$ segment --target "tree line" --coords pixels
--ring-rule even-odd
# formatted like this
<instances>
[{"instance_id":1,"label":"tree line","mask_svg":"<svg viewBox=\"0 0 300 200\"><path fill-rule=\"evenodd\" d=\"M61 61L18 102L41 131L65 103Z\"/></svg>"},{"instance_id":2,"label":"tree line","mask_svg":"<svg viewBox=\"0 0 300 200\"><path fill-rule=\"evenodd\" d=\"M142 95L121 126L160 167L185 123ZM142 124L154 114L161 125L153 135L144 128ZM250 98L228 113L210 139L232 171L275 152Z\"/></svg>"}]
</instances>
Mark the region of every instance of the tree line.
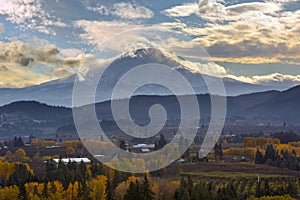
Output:
<instances>
[{"instance_id":1,"label":"tree line","mask_svg":"<svg viewBox=\"0 0 300 200\"><path fill-rule=\"evenodd\" d=\"M286 168L288 169L300 171L300 159L297 155L296 151L292 149L291 151L285 150L283 149L279 152L274 146L270 144L269 146L268 144L264 156L263 153L258 149L257 148L255 159L255 163L258 164L265 164L282 168Z\"/></svg>"}]
</instances>

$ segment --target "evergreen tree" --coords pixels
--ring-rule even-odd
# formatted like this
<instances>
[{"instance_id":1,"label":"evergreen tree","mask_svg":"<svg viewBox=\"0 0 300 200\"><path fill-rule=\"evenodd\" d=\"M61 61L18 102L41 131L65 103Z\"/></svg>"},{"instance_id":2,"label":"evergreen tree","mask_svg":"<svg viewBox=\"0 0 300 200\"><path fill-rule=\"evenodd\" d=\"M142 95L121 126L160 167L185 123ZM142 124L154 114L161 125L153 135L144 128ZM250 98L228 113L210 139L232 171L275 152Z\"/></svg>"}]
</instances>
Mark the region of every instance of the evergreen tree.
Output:
<instances>
[{"instance_id":1,"label":"evergreen tree","mask_svg":"<svg viewBox=\"0 0 300 200\"><path fill-rule=\"evenodd\" d=\"M81 181L79 185L78 194L79 199L82 199L87 200L91 199L90 196L90 190L88 186L86 181Z\"/></svg>"},{"instance_id":2,"label":"evergreen tree","mask_svg":"<svg viewBox=\"0 0 300 200\"><path fill-rule=\"evenodd\" d=\"M14 137L13 144L14 147L24 147L25 145L21 137L16 138L18 137Z\"/></svg>"},{"instance_id":3,"label":"evergreen tree","mask_svg":"<svg viewBox=\"0 0 300 200\"><path fill-rule=\"evenodd\" d=\"M255 164L264 164L264 158L262 153L257 149L256 154L255 160Z\"/></svg>"},{"instance_id":4,"label":"evergreen tree","mask_svg":"<svg viewBox=\"0 0 300 200\"><path fill-rule=\"evenodd\" d=\"M221 161L223 158L223 154L222 145L220 143L216 143L214 147L215 158L216 160L218 156Z\"/></svg>"},{"instance_id":5,"label":"evergreen tree","mask_svg":"<svg viewBox=\"0 0 300 200\"><path fill-rule=\"evenodd\" d=\"M187 189L191 197L193 186L194 188L193 180L192 182L191 176L188 176L187 183Z\"/></svg>"},{"instance_id":6,"label":"evergreen tree","mask_svg":"<svg viewBox=\"0 0 300 200\"><path fill-rule=\"evenodd\" d=\"M19 195L19 199L22 200L29 200L30 199L27 190L26 192L25 184L21 184L19 187L19 191L20 191Z\"/></svg>"},{"instance_id":7,"label":"evergreen tree","mask_svg":"<svg viewBox=\"0 0 300 200\"><path fill-rule=\"evenodd\" d=\"M114 200L114 196L111 185L109 179L109 177L107 177L106 184L105 199L108 200Z\"/></svg>"},{"instance_id":8,"label":"evergreen tree","mask_svg":"<svg viewBox=\"0 0 300 200\"><path fill-rule=\"evenodd\" d=\"M296 196L298 192L295 182L291 181L292 182L289 182L287 190L287 193L292 196Z\"/></svg>"},{"instance_id":9,"label":"evergreen tree","mask_svg":"<svg viewBox=\"0 0 300 200\"><path fill-rule=\"evenodd\" d=\"M163 134L160 134L160 138L158 144L158 149L160 149L164 147L167 143L167 142Z\"/></svg>"},{"instance_id":10,"label":"evergreen tree","mask_svg":"<svg viewBox=\"0 0 300 200\"><path fill-rule=\"evenodd\" d=\"M54 182L51 182L51 185L50 190L52 194L55 194L57 192L57 188Z\"/></svg>"},{"instance_id":11,"label":"evergreen tree","mask_svg":"<svg viewBox=\"0 0 300 200\"><path fill-rule=\"evenodd\" d=\"M208 189L207 191L206 184L204 183L200 183L193 187L191 197L191 199L196 200L200 200L204 199L208 200L210 199Z\"/></svg>"},{"instance_id":12,"label":"evergreen tree","mask_svg":"<svg viewBox=\"0 0 300 200\"><path fill-rule=\"evenodd\" d=\"M80 181L82 183L87 181L89 177L88 176L87 170L86 166L83 161L81 161L78 167L78 171L81 177L81 180L77 180Z\"/></svg>"},{"instance_id":13,"label":"evergreen tree","mask_svg":"<svg viewBox=\"0 0 300 200\"><path fill-rule=\"evenodd\" d=\"M255 197L260 197L264 196L263 191L261 186L261 182L259 180L255 191Z\"/></svg>"},{"instance_id":14,"label":"evergreen tree","mask_svg":"<svg viewBox=\"0 0 300 200\"><path fill-rule=\"evenodd\" d=\"M269 181L267 178L264 183L264 194L265 196L269 196L271 192L270 193L270 188Z\"/></svg>"},{"instance_id":15,"label":"evergreen tree","mask_svg":"<svg viewBox=\"0 0 300 200\"><path fill-rule=\"evenodd\" d=\"M154 149L155 151L159 150L159 146L158 142L153 143L155 144Z\"/></svg>"},{"instance_id":16,"label":"evergreen tree","mask_svg":"<svg viewBox=\"0 0 300 200\"><path fill-rule=\"evenodd\" d=\"M189 193L187 189L184 189L182 196L181 195L180 200L191 200L190 194Z\"/></svg>"},{"instance_id":17,"label":"evergreen tree","mask_svg":"<svg viewBox=\"0 0 300 200\"><path fill-rule=\"evenodd\" d=\"M17 140L17 146L15 147L24 147L25 145L21 137L20 136Z\"/></svg>"},{"instance_id":18,"label":"evergreen tree","mask_svg":"<svg viewBox=\"0 0 300 200\"><path fill-rule=\"evenodd\" d=\"M91 169L91 174L93 178L97 177L99 175L105 175L105 172L102 164L100 163L92 162L91 164L90 171Z\"/></svg>"},{"instance_id":19,"label":"evergreen tree","mask_svg":"<svg viewBox=\"0 0 300 200\"><path fill-rule=\"evenodd\" d=\"M126 194L124 196L124 200L137 200L141 199L141 197L139 185L138 181L135 182L137 183L131 182L129 187L126 191Z\"/></svg>"},{"instance_id":20,"label":"evergreen tree","mask_svg":"<svg viewBox=\"0 0 300 200\"><path fill-rule=\"evenodd\" d=\"M125 140L121 140L120 143L119 147L121 148L119 149L126 150L126 144Z\"/></svg>"},{"instance_id":21,"label":"evergreen tree","mask_svg":"<svg viewBox=\"0 0 300 200\"><path fill-rule=\"evenodd\" d=\"M222 144L220 142L219 147L219 152L220 160L223 160L223 155Z\"/></svg>"},{"instance_id":22,"label":"evergreen tree","mask_svg":"<svg viewBox=\"0 0 300 200\"><path fill-rule=\"evenodd\" d=\"M8 180L8 185L17 185L19 187L23 187L23 185L27 182L31 182L35 180L35 177L33 175L24 164L20 163L15 166L15 170L14 172L10 177L9 182Z\"/></svg>"},{"instance_id":23,"label":"evergreen tree","mask_svg":"<svg viewBox=\"0 0 300 200\"><path fill-rule=\"evenodd\" d=\"M217 198L215 199L220 200L228 200L226 198L225 189L224 188L220 189L222 188L218 189L217 194Z\"/></svg>"},{"instance_id":24,"label":"evergreen tree","mask_svg":"<svg viewBox=\"0 0 300 200\"><path fill-rule=\"evenodd\" d=\"M55 162L51 159L47 161L46 166L46 175L45 177L46 181L51 181L55 180L56 176L56 168L57 170Z\"/></svg>"},{"instance_id":25,"label":"evergreen tree","mask_svg":"<svg viewBox=\"0 0 300 200\"><path fill-rule=\"evenodd\" d=\"M145 173L144 180L142 186L142 192L141 190L142 198L142 199L147 200L152 200L154 195L154 194L151 190L149 182L146 174Z\"/></svg>"},{"instance_id":26,"label":"evergreen tree","mask_svg":"<svg viewBox=\"0 0 300 200\"><path fill-rule=\"evenodd\" d=\"M136 193L135 195L136 189L135 184L132 182L131 182L128 189L126 190L126 194L124 196L124 200L128 200L135 199L136 197Z\"/></svg>"},{"instance_id":27,"label":"evergreen tree","mask_svg":"<svg viewBox=\"0 0 300 200\"><path fill-rule=\"evenodd\" d=\"M232 184L228 184L226 187L225 192L225 194L226 200L228 199L233 200L239 199L237 197L237 194Z\"/></svg>"},{"instance_id":28,"label":"evergreen tree","mask_svg":"<svg viewBox=\"0 0 300 200\"><path fill-rule=\"evenodd\" d=\"M46 181L44 184L44 186L42 192L42 198L43 196L46 200L49 196L48 191L48 185Z\"/></svg>"},{"instance_id":29,"label":"evergreen tree","mask_svg":"<svg viewBox=\"0 0 300 200\"><path fill-rule=\"evenodd\" d=\"M78 196L83 199L87 199L86 200L90 199L89 192L90 194L90 190L87 184L88 176L87 170L86 166L82 160L78 167L76 171L75 180L79 182Z\"/></svg>"},{"instance_id":30,"label":"evergreen tree","mask_svg":"<svg viewBox=\"0 0 300 200\"><path fill-rule=\"evenodd\" d=\"M187 183L185 179L183 178L182 178L180 183L180 187L175 191L175 196L174 194L175 200L181 200L184 194L185 190L188 192L187 187Z\"/></svg>"},{"instance_id":31,"label":"evergreen tree","mask_svg":"<svg viewBox=\"0 0 300 200\"><path fill-rule=\"evenodd\" d=\"M19 147L17 146L18 142L17 144L18 140L16 136L15 136L13 140L13 146L15 147Z\"/></svg>"},{"instance_id":32,"label":"evergreen tree","mask_svg":"<svg viewBox=\"0 0 300 200\"><path fill-rule=\"evenodd\" d=\"M63 184L64 188L64 189L68 189L67 188L69 184L67 180L66 181L67 174L65 174L63 168L61 168L57 170L57 178L58 176L57 180L61 182Z\"/></svg>"},{"instance_id":33,"label":"evergreen tree","mask_svg":"<svg viewBox=\"0 0 300 200\"><path fill-rule=\"evenodd\" d=\"M122 171L115 170L113 181L112 183L113 185L111 186L116 187L117 187L117 185L128 178L128 174L124 173L120 172Z\"/></svg>"},{"instance_id":34,"label":"evergreen tree","mask_svg":"<svg viewBox=\"0 0 300 200\"><path fill-rule=\"evenodd\" d=\"M266 151L264 159L264 163L265 162L269 160L275 161L277 157L276 154L275 147L274 149L273 145L268 145Z\"/></svg>"}]
</instances>

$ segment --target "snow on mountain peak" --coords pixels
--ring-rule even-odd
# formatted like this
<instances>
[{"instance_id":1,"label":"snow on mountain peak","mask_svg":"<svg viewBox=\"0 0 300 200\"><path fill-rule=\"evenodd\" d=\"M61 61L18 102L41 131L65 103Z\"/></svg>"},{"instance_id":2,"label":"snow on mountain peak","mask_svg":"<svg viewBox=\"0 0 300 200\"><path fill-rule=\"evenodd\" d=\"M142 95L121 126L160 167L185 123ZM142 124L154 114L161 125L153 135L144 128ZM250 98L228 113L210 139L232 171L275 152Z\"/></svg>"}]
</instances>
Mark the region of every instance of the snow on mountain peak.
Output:
<instances>
[{"instance_id":1,"label":"snow on mountain peak","mask_svg":"<svg viewBox=\"0 0 300 200\"><path fill-rule=\"evenodd\" d=\"M133 50L128 52L121 56L121 59L128 58L139 58L156 57L160 57L164 56L164 54L161 50L154 48L148 47L150 48L142 48Z\"/></svg>"}]
</instances>

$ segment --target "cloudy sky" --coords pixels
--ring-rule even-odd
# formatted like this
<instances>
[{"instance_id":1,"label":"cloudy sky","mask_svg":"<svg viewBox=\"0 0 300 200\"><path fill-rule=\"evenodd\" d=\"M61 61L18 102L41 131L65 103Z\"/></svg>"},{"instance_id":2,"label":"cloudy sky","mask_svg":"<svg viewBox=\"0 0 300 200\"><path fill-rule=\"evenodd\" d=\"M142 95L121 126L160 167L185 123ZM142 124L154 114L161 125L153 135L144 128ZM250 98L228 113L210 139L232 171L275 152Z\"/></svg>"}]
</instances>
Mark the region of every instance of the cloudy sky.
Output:
<instances>
[{"instance_id":1,"label":"cloudy sky","mask_svg":"<svg viewBox=\"0 0 300 200\"><path fill-rule=\"evenodd\" d=\"M300 0L265 0L259 1L243 0L203 0L199 1L180 0L167 1L155 0L123 1L114 0L0 0L0 87L23 87L38 84L74 74L80 66L85 65L96 53L104 58L113 53L122 53L125 49L138 47L140 42L154 42L159 47L170 49L181 49L183 54L187 52L187 57L203 57L202 53L197 54L200 47L205 49L209 56L211 62L206 65L199 65L197 71L212 75L218 74L224 77L228 77L255 84L292 86L300 83ZM148 29L157 34L155 39L147 37Z\"/></svg>"}]
</instances>

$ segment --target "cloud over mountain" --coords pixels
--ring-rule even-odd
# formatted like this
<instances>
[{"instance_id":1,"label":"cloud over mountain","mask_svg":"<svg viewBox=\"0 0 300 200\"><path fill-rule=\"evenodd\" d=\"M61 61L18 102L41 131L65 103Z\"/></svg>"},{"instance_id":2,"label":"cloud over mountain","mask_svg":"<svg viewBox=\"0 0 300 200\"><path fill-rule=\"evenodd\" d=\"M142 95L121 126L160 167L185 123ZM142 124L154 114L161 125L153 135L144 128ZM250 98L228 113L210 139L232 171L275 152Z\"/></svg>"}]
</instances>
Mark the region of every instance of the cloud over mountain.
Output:
<instances>
[{"instance_id":1,"label":"cloud over mountain","mask_svg":"<svg viewBox=\"0 0 300 200\"><path fill-rule=\"evenodd\" d=\"M242 81L254 84L259 84L269 86L275 86L279 88L288 88L292 86L295 86L300 84L300 75L285 75L278 73L274 73L272 74L257 76L248 77L242 76L234 76L230 75L229 77Z\"/></svg>"},{"instance_id":2,"label":"cloud over mountain","mask_svg":"<svg viewBox=\"0 0 300 200\"><path fill-rule=\"evenodd\" d=\"M0 87L22 87L41 83L68 76L72 74L76 73L76 69L83 63L85 59L88 59L89 55L83 54L79 54L74 57L66 57L60 53L60 50L54 45L46 43L41 40L36 40L35 43L30 45L21 41L17 40L16 41L6 42L0 42L0 61L1 65L0 70ZM72 50L69 50L69 54L71 54ZM62 53L66 53L67 49Z\"/></svg>"},{"instance_id":3,"label":"cloud over mountain","mask_svg":"<svg viewBox=\"0 0 300 200\"><path fill-rule=\"evenodd\" d=\"M201 72L212 75L218 73L225 77L231 77L238 80L243 80L249 83L262 84L280 83L291 86L299 82L296 72L290 73L289 69L300 66L300 45L299 41L300 33L300 17L299 0L226 1L222 0L201 0L197 2L191 0L179 1L167 1L153 0L131 1L116 0L112 1L98 0L82 0L78 1L62 0L53 1L43 0L0 0L0 43L1 87L21 87L44 82L66 76L70 73L75 73L77 68L90 59L90 54L96 54L104 57L117 52L122 53L129 49L144 48L143 43L148 43L162 48L180 51L179 56L185 57L187 51L191 59L205 59L211 62L205 65L194 62L189 63L190 66L201 65ZM255 67L251 73L241 73L243 67L247 67L251 70L250 66L262 66L261 70ZM145 38L148 28L155 30L153 38ZM277 65L276 70L270 70L263 65ZM39 38L47 42L32 43L33 38ZM199 54L200 46L207 51L208 55ZM227 66L231 64L240 66L233 71ZM186 36L184 39L177 37L176 32ZM258 69L260 76L254 75ZM106 40L112 40L105 44Z\"/></svg>"}]
</instances>

